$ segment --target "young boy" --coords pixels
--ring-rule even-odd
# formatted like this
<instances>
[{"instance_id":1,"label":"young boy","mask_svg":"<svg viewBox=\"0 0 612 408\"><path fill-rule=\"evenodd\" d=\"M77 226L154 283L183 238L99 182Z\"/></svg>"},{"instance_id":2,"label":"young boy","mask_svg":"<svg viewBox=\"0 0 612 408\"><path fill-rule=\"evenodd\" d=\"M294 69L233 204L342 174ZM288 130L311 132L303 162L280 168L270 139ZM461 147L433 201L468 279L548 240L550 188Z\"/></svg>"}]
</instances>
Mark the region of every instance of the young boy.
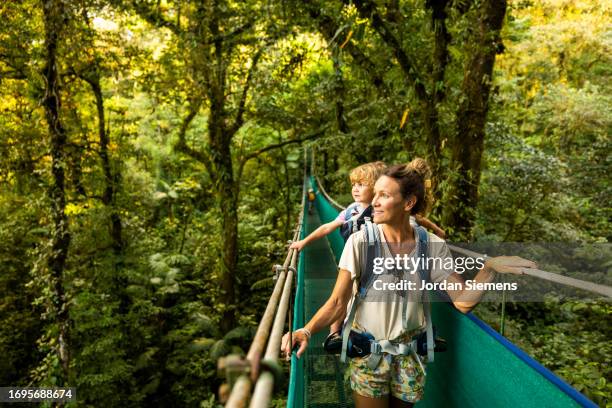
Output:
<instances>
[{"instance_id":1,"label":"young boy","mask_svg":"<svg viewBox=\"0 0 612 408\"><path fill-rule=\"evenodd\" d=\"M352 186L351 194L355 201L339 214L337 218L332 221L322 225L302 240L292 243L291 248L301 250L314 241L322 238L331 233L353 217L360 214L370 205L374 196L373 187L375 182L382 173L386 167L383 162L377 161L359 166L351 170L349 175Z\"/></svg>"}]
</instances>

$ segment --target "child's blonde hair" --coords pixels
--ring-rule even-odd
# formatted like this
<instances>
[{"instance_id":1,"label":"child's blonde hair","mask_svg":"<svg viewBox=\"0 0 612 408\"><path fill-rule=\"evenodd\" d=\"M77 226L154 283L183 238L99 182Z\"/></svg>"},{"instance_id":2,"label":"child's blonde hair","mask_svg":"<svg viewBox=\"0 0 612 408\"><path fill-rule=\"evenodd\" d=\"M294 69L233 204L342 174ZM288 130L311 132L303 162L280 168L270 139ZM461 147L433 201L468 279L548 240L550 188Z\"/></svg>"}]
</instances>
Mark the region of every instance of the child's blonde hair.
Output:
<instances>
[{"instance_id":1,"label":"child's blonde hair","mask_svg":"<svg viewBox=\"0 0 612 408\"><path fill-rule=\"evenodd\" d=\"M373 187L376 181L382 174L387 167L385 163L381 161L377 161L375 162L367 163L359 166L351 170L349 175L351 183L361 183Z\"/></svg>"}]
</instances>

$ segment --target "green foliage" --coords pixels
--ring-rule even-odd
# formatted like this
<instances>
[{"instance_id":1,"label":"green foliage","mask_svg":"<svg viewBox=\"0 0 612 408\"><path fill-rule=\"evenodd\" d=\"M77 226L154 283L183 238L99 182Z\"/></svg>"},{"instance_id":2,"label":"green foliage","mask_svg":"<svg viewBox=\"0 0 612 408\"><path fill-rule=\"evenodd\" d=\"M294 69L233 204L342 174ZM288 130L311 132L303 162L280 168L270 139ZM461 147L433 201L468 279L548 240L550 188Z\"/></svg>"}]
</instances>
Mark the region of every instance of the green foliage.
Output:
<instances>
[{"instance_id":1,"label":"green foliage","mask_svg":"<svg viewBox=\"0 0 612 408\"><path fill-rule=\"evenodd\" d=\"M229 353L246 354L273 285L271 265L283 262L296 220L301 191L303 150L295 143L270 147L317 133L306 144L317 149L316 170L330 193L345 205L350 202L348 171L367 161L405 162L430 153L423 105L395 52L351 2L303 2L219 1L216 10L201 8L199 1L157 1L65 2L65 30L58 47L60 114L67 136L61 165L66 171L66 213L72 238L61 280L70 324L70 384L78 387L80 406L219 406L214 395L221 382L216 373L216 359ZM503 36L505 49L497 58L489 113L478 208L470 208L478 241L610 241L610 67L608 11L599 1L511 1ZM57 302L47 266L53 229L49 196L52 174L48 126L42 106L45 31L40 3L28 0L0 6L0 218L0 381L3 385L56 385L62 377L58 354ZM571 302L559 305L552 301L542 305L511 305L508 336L600 405L610 402L609 306ZM448 7L449 59L444 78L432 78L434 37L430 2L376 2L403 50L408 51L427 93L444 92L436 106L441 137L440 179L434 221L445 206L462 206L446 193L458 174L446 169L457 123L456 108L465 98L461 91L479 9L457 1ZM231 202L218 202L222 180L232 175L238 221L237 264L231 273L236 293L236 304L223 304L223 214ZM605 273L587 266L606 262L605 258L583 249L583 277L605 279ZM106 155L102 150L98 107L92 84L99 79L108 142ZM218 161L199 160L176 149L182 130L188 147ZM228 307L237 312L237 323L229 330L220 330ZM222 113L214 123L212 94L221 90ZM235 134L227 136L241 109L243 115ZM199 103L194 120L186 121L187 112ZM284 406L283 396L277 393L273 405ZM113 234L116 220L121 228L120 241ZM324 33L323 20L333 26L331 35ZM353 46L370 64L356 60ZM224 137L210 138L219 129L226 132ZM210 32L216 17L219 31Z\"/></svg>"},{"instance_id":2,"label":"green foliage","mask_svg":"<svg viewBox=\"0 0 612 408\"><path fill-rule=\"evenodd\" d=\"M488 152L487 156L490 168L483 175L477 232L479 239L491 239L502 242L519 242L531 240L554 241L566 240L575 241L579 238L579 231L569 219L575 215L564 194L570 183L566 176L566 169L560 160L538 148L532 147L523 140L513 135L510 127L492 123L489 128Z\"/></svg>"},{"instance_id":3,"label":"green foliage","mask_svg":"<svg viewBox=\"0 0 612 408\"><path fill-rule=\"evenodd\" d=\"M505 27L506 51L497 60L498 73L496 103L490 120L487 159L488 171L484 172L481 193L481 229L494 229L504 225L503 230L497 232L498 238L516 240L542 239L575 241L580 239L609 240L609 202L612 195L607 171L610 165L610 120L609 75L610 58L606 50L604 11L598 2L572 2L557 8L552 0L535 4L517 3L508 16L509 24ZM496 200L504 203L501 214L496 215L493 206Z\"/></svg>"},{"instance_id":4,"label":"green foliage","mask_svg":"<svg viewBox=\"0 0 612 408\"><path fill-rule=\"evenodd\" d=\"M6 194L0 200L0 263L3 267L3 272L0 276L0 290L3 295L0 301L0 352L5 357L0 360L0 381L4 384L26 385L30 361L42 358L41 354L32 346L42 334L43 326L39 316L42 311L41 306L31 306L38 293L31 286L28 270L31 266L29 252L41 233L45 234L47 230L34 231L32 227L36 225L36 213L40 210L35 203L28 203L18 196L13 196Z\"/></svg>"}]
</instances>

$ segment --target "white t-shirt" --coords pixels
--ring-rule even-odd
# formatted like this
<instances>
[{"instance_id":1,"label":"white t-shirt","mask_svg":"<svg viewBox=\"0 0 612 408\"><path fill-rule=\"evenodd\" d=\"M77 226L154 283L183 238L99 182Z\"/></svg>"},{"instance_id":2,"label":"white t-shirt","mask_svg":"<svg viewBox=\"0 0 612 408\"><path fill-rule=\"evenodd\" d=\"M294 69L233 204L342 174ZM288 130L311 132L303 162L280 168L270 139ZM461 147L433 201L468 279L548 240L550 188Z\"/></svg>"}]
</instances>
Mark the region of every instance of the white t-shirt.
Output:
<instances>
[{"instance_id":1,"label":"white t-shirt","mask_svg":"<svg viewBox=\"0 0 612 408\"><path fill-rule=\"evenodd\" d=\"M418 223L415 216L411 215L409 218L410 225L414 228L415 227L420 225Z\"/></svg>"},{"instance_id":2,"label":"white t-shirt","mask_svg":"<svg viewBox=\"0 0 612 408\"><path fill-rule=\"evenodd\" d=\"M386 301L376 300L365 300L360 302L355 313L353 328L371 333L378 340L384 339L393 340L402 334L424 329L426 324L423 311L422 291L418 290L421 286L421 279L418 273L403 273L401 279L413 281L415 290L403 291L408 298L407 309L407 325L405 331L402 326L402 314L403 298L399 295L402 291L389 291L384 292L391 294ZM366 245L364 232L360 231L351 235L347 241L340 259L339 268L344 269L351 273L353 281L353 294L357 293L359 281L364 263ZM428 232L428 258L452 259L450 251L444 240ZM454 272L454 268L446 266L444 262L434 262L430 271L430 281L435 282L441 282ZM376 225L379 229L381 240L381 256L386 258L393 257L384 235L382 225ZM397 282L398 278L390 274L386 268L384 274L374 276L383 282ZM418 252L418 246L408 255L416 259ZM419 243L417 233L415 229L415 242ZM351 306L352 300L348 305L347 314Z\"/></svg>"}]
</instances>

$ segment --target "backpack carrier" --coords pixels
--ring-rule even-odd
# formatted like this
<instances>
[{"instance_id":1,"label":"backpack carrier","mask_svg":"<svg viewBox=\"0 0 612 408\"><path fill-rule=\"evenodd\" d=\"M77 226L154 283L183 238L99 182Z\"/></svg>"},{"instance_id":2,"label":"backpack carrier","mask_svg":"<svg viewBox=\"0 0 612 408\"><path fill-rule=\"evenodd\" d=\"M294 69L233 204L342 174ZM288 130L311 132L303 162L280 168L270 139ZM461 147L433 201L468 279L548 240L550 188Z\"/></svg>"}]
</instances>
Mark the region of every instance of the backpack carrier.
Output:
<instances>
[{"instance_id":1,"label":"backpack carrier","mask_svg":"<svg viewBox=\"0 0 612 408\"><path fill-rule=\"evenodd\" d=\"M346 321L343 328L342 337L341 361L346 362L348 356L372 354L368 361L368 367L374 369L378 366L384 352L393 355L407 355L412 354L421 367L424 374L425 370L416 352L426 353L428 362L434 362L434 330L431 317L431 306L428 291L423 292L423 305L426 324L425 337L417 336L407 343L397 343L386 340L375 340L370 333L357 333L351 329L354 321L356 309L365 299L369 289L373 286L375 275L373 271L374 258L381 256L381 239L378 227L367 218L361 227L364 231L367 244L367 249L365 267L360 277L359 288L355 295ZM428 251L428 235L424 227L416 227L418 239L418 248L419 266L418 271L421 281L430 282L430 271L426 260ZM351 352L354 347L355 338L366 337L370 347L369 353L357 354ZM402 328L407 329L407 316L408 296L404 295L402 303Z\"/></svg>"},{"instance_id":2,"label":"backpack carrier","mask_svg":"<svg viewBox=\"0 0 612 408\"><path fill-rule=\"evenodd\" d=\"M372 222L372 213L373 209L371 205L366 208L359 214L352 217L349 220L342 224L340 231L345 243L348 239L350 235L360 230L363 225L367 222ZM353 208L354 207L348 207L347 211Z\"/></svg>"}]
</instances>

